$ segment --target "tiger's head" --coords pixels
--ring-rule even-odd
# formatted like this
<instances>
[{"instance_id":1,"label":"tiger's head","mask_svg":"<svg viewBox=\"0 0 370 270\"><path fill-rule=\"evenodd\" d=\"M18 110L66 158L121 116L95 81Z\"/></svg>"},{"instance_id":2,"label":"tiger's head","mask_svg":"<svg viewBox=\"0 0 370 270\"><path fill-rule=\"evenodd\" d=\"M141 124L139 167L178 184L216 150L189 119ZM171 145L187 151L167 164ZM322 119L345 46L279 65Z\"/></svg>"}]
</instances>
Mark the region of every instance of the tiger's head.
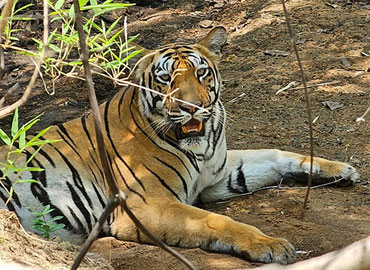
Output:
<instances>
[{"instance_id":1,"label":"tiger's head","mask_svg":"<svg viewBox=\"0 0 370 270\"><path fill-rule=\"evenodd\" d=\"M222 46L226 43L227 35L224 27L216 27L199 43L191 45L171 45L154 51L144 50L144 56L139 60L136 70L136 78L141 86L155 90L161 94L144 90L140 90L140 109L149 120L155 132L173 138L181 148L187 151L199 148L207 140L212 128L212 123L223 122L218 118L223 118L223 109L219 99L221 88L221 79L216 64L220 58Z\"/></svg>"}]
</instances>

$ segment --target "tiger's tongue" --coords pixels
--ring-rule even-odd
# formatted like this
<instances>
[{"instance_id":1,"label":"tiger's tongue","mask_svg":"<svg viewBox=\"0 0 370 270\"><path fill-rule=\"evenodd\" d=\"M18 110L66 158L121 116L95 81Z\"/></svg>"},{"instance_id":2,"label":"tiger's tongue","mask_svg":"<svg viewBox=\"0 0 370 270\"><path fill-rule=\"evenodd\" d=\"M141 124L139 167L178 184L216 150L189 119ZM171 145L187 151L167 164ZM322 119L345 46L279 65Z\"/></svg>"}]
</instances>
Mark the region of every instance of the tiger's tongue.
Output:
<instances>
[{"instance_id":1,"label":"tiger's tongue","mask_svg":"<svg viewBox=\"0 0 370 270\"><path fill-rule=\"evenodd\" d=\"M182 129L185 134L193 131L200 132L202 128L202 122L199 121L195 119L191 119L191 120L187 122L187 123L182 126Z\"/></svg>"}]
</instances>

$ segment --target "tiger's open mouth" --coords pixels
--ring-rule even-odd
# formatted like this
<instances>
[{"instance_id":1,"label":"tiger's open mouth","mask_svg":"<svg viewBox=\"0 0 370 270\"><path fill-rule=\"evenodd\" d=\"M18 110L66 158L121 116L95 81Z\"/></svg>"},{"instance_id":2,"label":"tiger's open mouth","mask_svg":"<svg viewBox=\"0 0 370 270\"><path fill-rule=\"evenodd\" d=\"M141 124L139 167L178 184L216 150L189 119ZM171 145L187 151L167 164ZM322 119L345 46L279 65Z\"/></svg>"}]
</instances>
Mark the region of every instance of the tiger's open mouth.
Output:
<instances>
[{"instance_id":1,"label":"tiger's open mouth","mask_svg":"<svg viewBox=\"0 0 370 270\"><path fill-rule=\"evenodd\" d=\"M187 122L183 125L180 125L176 127L175 132L177 139L183 139L188 137L197 136L204 136L205 132L204 126L202 121L197 120L193 118Z\"/></svg>"}]
</instances>

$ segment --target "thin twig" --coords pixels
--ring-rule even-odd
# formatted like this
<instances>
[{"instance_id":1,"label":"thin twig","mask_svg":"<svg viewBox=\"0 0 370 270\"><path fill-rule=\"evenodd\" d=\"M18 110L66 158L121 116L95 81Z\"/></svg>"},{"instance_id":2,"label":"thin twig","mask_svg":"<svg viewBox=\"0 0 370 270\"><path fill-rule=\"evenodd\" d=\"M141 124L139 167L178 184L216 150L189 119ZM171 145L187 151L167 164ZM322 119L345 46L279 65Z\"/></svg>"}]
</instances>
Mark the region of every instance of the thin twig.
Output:
<instances>
[{"instance_id":1,"label":"thin twig","mask_svg":"<svg viewBox=\"0 0 370 270\"><path fill-rule=\"evenodd\" d=\"M4 4L4 6L1 13L0 22L0 44L3 44L2 43L2 35L8 22L14 2L14 0L10 0L6 1L6 0L1 4ZM0 78L1 78L5 69L4 51L3 50L2 46L0 45Z\"/></svg>"},{"instance_id":2,"label":"thin twig","mask_svg":"<svg viewBox=\"0 0 370 270\"><path fill-rule=\"evenodd\" d=\"M341 81L334 81L330 82L327 82L310 85L307 85L306 88L311 88L319 86L322 86L336 84L341 83ZM300 86L302 87L295 87L290 89L290 90L294 90L305 89L305 86Z\"/></svg>"},{"instance_id":3,"label":"thin twig","mask_svg":"<svg viewBox=\"0 0 370 270\"><path fill-rule=\"evenodd\" d=\"M276 95L277 95L282 92L286 90L291 88L295 83L296 85L296 81L293 81L289 83L289 84L282 88L278 90L275 94Z\"/></svg>"},{"instance_id":4,"label":"thin twig","mask_svg":"<svg viewBox=\"0 0 370 270\"><path fill-rule=\"evenodd\" d=\"M356 119L356 122L363 122L366 120L364 119L366 115L370 112L370 105L362 116Z\"/></svg>"},{"instance_id":5,"label":"thin twig","mask_svg":"<svg viewBox=\"0 0 370 270\"><path fill-rule=\"evenodd\" d=\"M38 76L40 67L43 62L47 50L48 44L48 2L49 1L45 0L43 2L43 25L44 29L43 36L43 46L41 54L30 81L25 90L22 97L19 100L12 104L0 110L0 118L10 113L20 106L24 104L28 99L30 95L35 83Z\"/></svg>"},{"instance_id":6,"label":"thin twig","mask_svg":"<svg viewBox=\"0 0 370 270\"><path fill-rule=\"evenodd\" d=\"M281 0L283 6L285 18L286 18L286 22L288 30L291 40L299 66L303 85L305 92L307 111L310 139L310 170L309 175L307 192L306 193L304 202L301 213L301 219L303 219L310 191L310 188L312 184L313 161L313 133L312 122L311 109L310 98L307 87L305 75L303 69L302 63L301 62L296 44L295 37L292 30L290 22L289 17L284 0Z\"/></svg>"}]
</instances>

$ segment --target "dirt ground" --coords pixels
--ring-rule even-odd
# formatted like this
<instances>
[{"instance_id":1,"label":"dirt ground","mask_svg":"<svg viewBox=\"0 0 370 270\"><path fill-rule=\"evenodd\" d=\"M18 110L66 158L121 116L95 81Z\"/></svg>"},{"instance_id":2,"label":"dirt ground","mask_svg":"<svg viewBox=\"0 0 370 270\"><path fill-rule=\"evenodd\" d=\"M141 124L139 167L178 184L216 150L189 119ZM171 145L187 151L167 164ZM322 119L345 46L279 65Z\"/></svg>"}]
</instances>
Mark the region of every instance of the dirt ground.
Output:
<instances>
[{"instance_id":1,"label":"dirt ground","mask_svg":"<svg viewBox=\"0 0 370 270\"><path fill-rule=\"evenodd\" d=\"M326 0L289 0L287 4L298 43L298 48L309 85L329 83L311 88L315 154L321 157L349 162L362 174L361 181L354 186L343 188L328 186L312 190L307 212L303 221L299 218L305 191L296 184L283 183L284 188L267 190L223 202L199 206L231 217L236 220L257 226L267 234L286 238L296 246L301 260L320 255L343 247L370 234L370 116L360 125L354 120L362 115L370 104L370 5L368 1ZM278 0L255 1L251 0L180 0L156 1L154 6L139 6L131 8L128 17L130 34L140 34L137 42L149 48L176 42L191 42L199 39L209 31L208 26L225 25L229 34L229 40L219 67L224 85L223 99L228 113L227 135L229 149L242 149L275 148L309 154L309 136L304 89L287 89L276 96L276 92L292 82L297 82L293 87L301 87L301 78L294 52L290 45L281 4ZM70 79L61 79L54 96L47 95L43 89L40 82L32 97L22 109L21 114L26 120L44 111L39 128L69 120L88 110L88 100L83 82ZM186 269L173 258L154 246L124 242L106 238L98 241L94 248L116 269ZM233 269L259 266L228 255L207 253L199 249L177 249L200 269ZM68 251L59 244L55 249L47 249L42 255L13 248L7 249L0 245L0 261L21 261L51 269L63 269L53 268L43 262L50 260L52 254L57 254L66 267L70 262L64 259ZM16 57L7 51L8 71L0 82L0 96L17 81L24 85L29 79L31 69L26 57ZM29 242L17 242L23 231L5 229L16 221L8 222L2 211L0 224L7 233L7 243L21 246ZM117 90L109 81L96 80L98 98L102 100ZM322 103L327 101L339 103L342 107L332 110ZM9 118L0 120L0 128L9 128ZM92 262L87 268L103 269ZM29 36L39 29L30 27Z\"/></svg>"}]
</instances>

